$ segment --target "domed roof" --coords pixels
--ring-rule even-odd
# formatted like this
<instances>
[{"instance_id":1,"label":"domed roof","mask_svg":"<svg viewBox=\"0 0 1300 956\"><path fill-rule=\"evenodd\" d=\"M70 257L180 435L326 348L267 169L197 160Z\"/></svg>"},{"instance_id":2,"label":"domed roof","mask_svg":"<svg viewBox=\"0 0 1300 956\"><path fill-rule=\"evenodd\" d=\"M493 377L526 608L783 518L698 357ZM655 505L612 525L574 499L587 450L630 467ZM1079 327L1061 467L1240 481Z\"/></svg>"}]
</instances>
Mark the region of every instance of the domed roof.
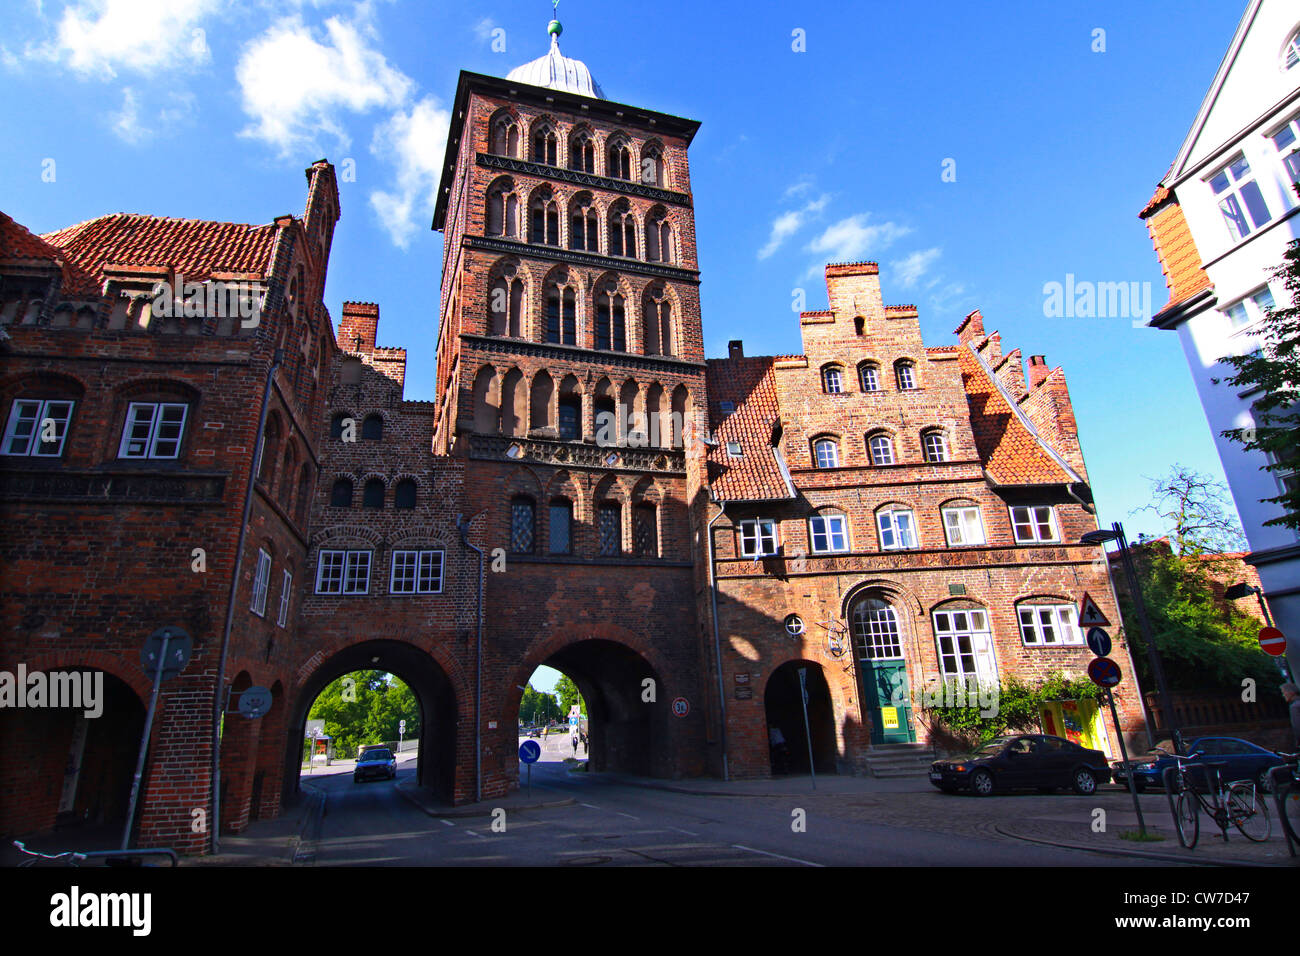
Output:
<instances>
[{"instance_id":1,"label":"domed roof","mask_svg":"<svg viewBox=\"0 0 1300 956\"><path fill-rule=\"evenodd\" d=\"M558 21L552 20L548 28L551 38L550 50L546 55L511 70L507 75L507 79L530 85L568 92L599 99L605 99L603 92L592 76L590 70L582 61L564 56L560 52L558 41L562 29Z\"/></svg>"}]
</instances>

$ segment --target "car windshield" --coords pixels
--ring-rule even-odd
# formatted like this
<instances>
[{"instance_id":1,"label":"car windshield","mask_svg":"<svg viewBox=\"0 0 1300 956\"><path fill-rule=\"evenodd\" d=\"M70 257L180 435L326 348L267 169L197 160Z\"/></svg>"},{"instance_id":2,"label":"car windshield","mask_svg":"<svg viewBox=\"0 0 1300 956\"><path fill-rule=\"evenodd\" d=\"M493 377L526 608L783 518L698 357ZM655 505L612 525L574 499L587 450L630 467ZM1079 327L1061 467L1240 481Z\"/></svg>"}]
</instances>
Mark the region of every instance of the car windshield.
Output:
<instances>
[{"instance_id":1,"label":"car windshield","mask_svg":"<svg viewBox=\"0 0 1300 956\"><path fill-rule=\"evenodd\" d=\"M990 756L1001 752L1011 740L1011 738L996 738L987 742L975 750L974 753L981 756Z\"/></svg>"},{"instance_id":2,"label":"car windshield","mask_svg":"<svg viewBox=\"0 0 1300 956\"><path fill-rule=\"evenodd\" d=\"M391 759L392 755L390 751L386 749L379 749L365 752L362 757L362 761L378 761Z\"/></svg>"}]
</instances>

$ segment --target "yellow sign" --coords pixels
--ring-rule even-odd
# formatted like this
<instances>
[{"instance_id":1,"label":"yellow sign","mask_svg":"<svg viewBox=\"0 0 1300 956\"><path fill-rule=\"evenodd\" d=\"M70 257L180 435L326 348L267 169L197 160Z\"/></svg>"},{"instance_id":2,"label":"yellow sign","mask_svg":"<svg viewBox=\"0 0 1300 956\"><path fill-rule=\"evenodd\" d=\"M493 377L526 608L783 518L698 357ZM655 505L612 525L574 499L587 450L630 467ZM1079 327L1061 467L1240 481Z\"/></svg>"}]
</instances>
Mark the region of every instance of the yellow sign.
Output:
<instances>
[{"instance_id":1,"label":"yellow sign","mask_svg":"<svg viewBox=\"0 0 1300 956\"><path fill-rule=\"evenodd\" d=\"M882 725L884 729L895 729L899 728L898 711L896 707L885 707L881 709L882 721Z\"/></svg>"}]
</instances>

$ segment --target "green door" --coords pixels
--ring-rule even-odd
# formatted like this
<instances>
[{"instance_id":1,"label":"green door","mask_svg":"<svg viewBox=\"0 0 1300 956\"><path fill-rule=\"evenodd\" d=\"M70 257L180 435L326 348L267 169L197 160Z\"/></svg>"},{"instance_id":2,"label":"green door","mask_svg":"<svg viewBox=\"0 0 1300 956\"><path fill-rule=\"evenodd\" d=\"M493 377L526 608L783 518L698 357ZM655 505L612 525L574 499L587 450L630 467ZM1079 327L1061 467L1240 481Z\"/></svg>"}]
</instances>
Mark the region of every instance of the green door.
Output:
<instances>
[{"instance_id":1,"label":"green door","mask_svg":"<svg viewBox=\"0 0 1300 956\"><path fill-rule=\"evenodd\" d=\"M871 739L873 743L908 743L916 740L912 724L910 687L896 614L890 604L868 597L854 608L853 625L862 686L861 695L864 712L872 722Z\"/></svg>"}]
</instances>

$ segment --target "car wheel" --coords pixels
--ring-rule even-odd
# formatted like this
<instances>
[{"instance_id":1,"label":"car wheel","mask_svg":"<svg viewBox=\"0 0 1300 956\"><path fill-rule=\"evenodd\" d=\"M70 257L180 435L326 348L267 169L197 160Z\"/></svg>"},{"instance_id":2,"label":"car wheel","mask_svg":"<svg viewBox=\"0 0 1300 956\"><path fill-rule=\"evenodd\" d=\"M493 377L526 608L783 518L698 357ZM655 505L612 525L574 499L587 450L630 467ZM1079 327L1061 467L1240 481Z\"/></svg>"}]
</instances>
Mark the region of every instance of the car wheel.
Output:
<instances>
[{"instance_id":1,"label":"car wheel","mask_svg":"<svg viewBox=\"0 0 1300 956\"><path fill-rule=\"evenodd\" d=\"M970 783L972 792L978 796L990 796L994 792L995 786L993 776L988 770L982 769L978 769L972 774Z\"/></svg>"},{"instance_id":2,"label":"car wheel","mask_svg":"<svg viewBox=\"0 0 1300 956\"><path fill-rule=\"evenodd\" d=\"M1075 793L1082 795L1089 795L1095 793L1097 786L1096 778L1091 771L1085 768L1079 768L1074 771L1072 778L1072 786Z\"/></svg>"},{"instance_id":3,"label":"car wheel","mask_svg":"<svg viewBox=\"0 0 1300 956\"><path fill-rule=\"evenodd\" d=\"M1271 774L1271 768L1264 768L1259 773L1257 777L1257 786L1262 793L1273 794L1275 787Z\"/></svg>"}]
</instances>

